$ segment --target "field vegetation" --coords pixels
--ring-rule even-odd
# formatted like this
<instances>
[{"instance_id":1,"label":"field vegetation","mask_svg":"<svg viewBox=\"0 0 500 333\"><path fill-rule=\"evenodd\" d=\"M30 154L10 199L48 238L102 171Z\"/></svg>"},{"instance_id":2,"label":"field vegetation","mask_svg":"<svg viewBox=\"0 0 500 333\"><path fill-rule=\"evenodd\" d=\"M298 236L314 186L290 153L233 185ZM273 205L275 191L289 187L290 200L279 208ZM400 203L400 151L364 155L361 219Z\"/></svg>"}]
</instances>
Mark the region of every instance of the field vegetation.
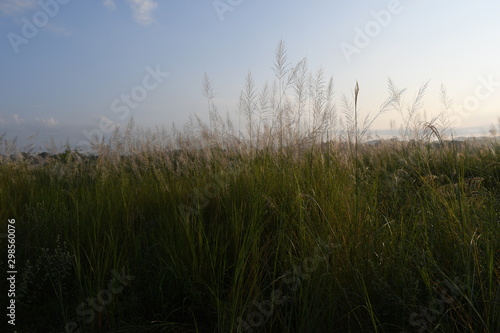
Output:
<instances>
[{"instance_id":1,"label":"field vegetation","mask_svg":"<svg viewBox=\"0 0 500 333\"><path fill-rule=\"evenodd\" d=\"M442 88L443 113L427 121L421 113L426 84L410 103L403 103L405 91L388 81L388 98L374 114L360 115L357 106L364 93L356 83L351 96L335 97L333 82L320 71L311 74L304 59L294 66L288 65L284 45L279 43L276 52L274 81L257 89L249 72L238 106L238 123L218 112L213 88L207 76L202 84L210 115L207 123L194 115L182 130L141 130L131 121L125 129L117 129L109 139L93 142L91 153L67 146L49 154L19 153L12 144L3 140L0 167L0 207L4 231L9 217L16 219L17 305L17 332L456 332L500 332L500 143L493 135L489 141L453 141L451 121L446 116L450 101ZM395 112L405 126L397 139L372 141L369 128L380 113ZM6 268L6 256L1 256L1 266Z\"/></svg>"}]
</instances>

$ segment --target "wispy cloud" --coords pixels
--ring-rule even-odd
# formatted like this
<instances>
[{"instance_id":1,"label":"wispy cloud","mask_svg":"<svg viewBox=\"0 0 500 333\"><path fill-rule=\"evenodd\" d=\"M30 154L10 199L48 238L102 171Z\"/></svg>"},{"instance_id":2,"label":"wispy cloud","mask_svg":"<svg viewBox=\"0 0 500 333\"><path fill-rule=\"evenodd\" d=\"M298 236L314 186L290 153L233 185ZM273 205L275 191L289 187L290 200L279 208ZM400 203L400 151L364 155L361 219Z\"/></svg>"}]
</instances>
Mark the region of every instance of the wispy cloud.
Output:
<instances>
[{"instance_id":1,"label":"wispy cloud","mask_svg":"<svg viewBox=\"0 0 500 333\"><path fill-rule=\"evenodd\" d=\"M115 1L113 0L103 0L103 5L107 8L111 10L116 10L117 7Z\"/></svg>"},{"instance_id":2,"label":"wispy cloud","mask_svg":"<svg viewBox=\"0 0 500 333\"><path fill-rule=\"evenodd\" d=\"M67 28L60 26L58 26L52 23L48 23L45 27L46 30L51 32L57 35L68 36L72 35L71 34L71 30L70 32Z\"/></svg>"},{"instance_id":3,"label":"wispy cloud","mask_svg":"<svg viewBox=\"0 0 500 333\"><path fill-rule=\"evenodd\" d=\"M29 10L36 8L37 4L37 0L4 0L0 1L0 12L4 15L17 15L26 11Z\"/></svg>"},{"instance_id":4,"label":"wispy cloud","mask_svg":"<svg viewBox=\"0 0 500 333\"><path fill-rule=\"evenodd\" d=\"M139 23L146 26L153 22L154 20L152 16L153 11L158 7L158 2L151 0L128 0L129 5L133 12L135 20Z\"/></svg>"},{"instance_id":5,"label":"wispy cloud","mask_svg":"<svg viewBox=\"0 0 500 333\"><path fill-rule=\"evenodd\" d=\"M129 6L132 11L135 20L140 24L146 26L154 22L153 16L153 12L158 6L158 2L154 0L127 0ZM108 9L113 11L117 9L117 5L115 0L102 0L102 5Z\"/></svg>"},{"instance_id":6,"label":"wispy cloud","mask_svg":"<svg viewBox=\"0 0 500 333\"><path fill-rule=\"evenodd\" d=\"M19 115L15 114L11 117L13 118L15 123L19 125L20 124L25 121L23 120L25 119L22 119Z\"/></svg>"},{"instance_id":7,"label":"wispy cloud","mask_svg":"<svg viewBox=\"0 0 500 333\"><path fill-rule=\"evenodd\" d=\"M37 119L37 122L41 124L49 127L53 127L53 126L57 125L58 121L51 117L52 118L44 119Z\"/></svg>"}]
</instances>

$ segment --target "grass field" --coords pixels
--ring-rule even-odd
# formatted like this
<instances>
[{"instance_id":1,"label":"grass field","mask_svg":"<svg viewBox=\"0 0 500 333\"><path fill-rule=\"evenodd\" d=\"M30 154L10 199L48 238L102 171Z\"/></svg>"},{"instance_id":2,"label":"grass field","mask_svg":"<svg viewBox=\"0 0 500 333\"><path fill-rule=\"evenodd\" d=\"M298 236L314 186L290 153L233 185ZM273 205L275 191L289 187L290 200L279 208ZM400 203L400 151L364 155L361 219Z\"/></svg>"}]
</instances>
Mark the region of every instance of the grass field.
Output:
<instances>
[{"instance_id":1,"label":"grass field","mask_svg":"<svg viewBox=\"0 0 500 333\"><path fill-rule=\"evenodd\" d=\"M220 118L213 103L213 92L208 78L204 83L211 119L209 125L195 119L183 130L170 135L138 131L131 125L123 132L115 132L108 142L94 143L95 155L87 155L70 148L50 156L12 155L4 149L0 166L0 206L3 230L7 230L8 219L15 219L16 251L16 332L463 332L500 332L500 141L454 143L444 140L444 129L431 121L414 126L419 99L403 118L407 127L400 139L367 145L367 131L372 118L357 120L357 88L352 103L345 99L343 113L336 118L330 103L329 86L318 77L317 85L302 103L312 111L305 125L301 101L294 105L292 118L281 95L300 84L301 64L287 71L280 64L280 47L277 51L277 85L256 92L250 74L239 107L247 121L246 139L231 130L231 123ZM398 102L398 90L390 83L391 96L381 110ZM7 256L2 254L1 267L7 267ZM3 290L8 290L7 279L3 279Z\"/></svg>"}]
</instances>

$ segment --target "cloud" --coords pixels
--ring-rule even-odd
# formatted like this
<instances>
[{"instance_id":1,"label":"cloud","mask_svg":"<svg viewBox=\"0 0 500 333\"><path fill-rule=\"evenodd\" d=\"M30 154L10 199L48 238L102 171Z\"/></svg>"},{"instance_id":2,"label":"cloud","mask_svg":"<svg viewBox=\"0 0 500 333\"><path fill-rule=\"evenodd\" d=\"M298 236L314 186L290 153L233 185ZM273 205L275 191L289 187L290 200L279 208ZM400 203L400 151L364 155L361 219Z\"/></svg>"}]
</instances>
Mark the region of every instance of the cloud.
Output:
<instances>
[{"instance_id":1,"label":"cloud","mask_svg":"<svg viewBox=\"0 0 500 333\"><path fill-rule=\"evenodd\" d=\"M129 5L133 12L135 20L139 23L146 26L153 22L152 13L157 7L158 3L152 0L128 0Z\"/></svg>"},{"instance_id":2,"label":"cloud","mask_svg":"<svg viewBox=\"0 0 500 333\"><path fill-rule=\"evenodd\" d=\"M51 32L57 35L68 36L72 35L71 34L71 31L63 27L58 26L52 23L48 23L45 28L46 30Z\"/></svg>"},{"instance_id":3,"label":"cloud","mask_svg":"<svg viewBox=\"0 0 500 333\"><path fill-rule=\"evenodd\" d=\"M36 8L37 4L37 0L4 0L0 2L0 12L4 15L16 15L26 11L29 10Z\"/></svg>"},{"instance_id":4,"label":"cloud","mask_svg":"<svg viewBox=\"0 0 500 333\"><path fill-rule=\"evenodd\" d=\"M24 119L23 119L19 116L16 114L15 114L11 117L13 118L15 123L19 125L20 123L24 122Z\"/></svg>"},{"instance_id":5,"label":"cloud","mask_svg":"<svg viewBox=\"0 0 500 333\"><path fill-rule=\"evenodd\" d=\"M46 126L51 127L55 126L58 122L58 121L51 117L52 118L46 119L37 119L38 122Z\"/></svg>"},{"instance_id":6,"label":"cloud","mask_svg":"<svg viewBox=\"0 0 500 333\"><path fill-rule=\"evenodd\" d=\"M103 5L110 10L116 10L117 7L115 1L113 0L103 0Z\"/></svg>"},{"instance_id":7,"label":"cloud","mask_svg":"<svg viewBox=\"0 0 500 333\"><path fill-rule=\"evenodd\" d=\"M154 0L127 0L129 6L133 13L134 19L140 24L146 26L152 23L154 20L152 16L153 12L158 6L158 2ZM112 11L116 10L117 6L115 0L102 0L102 5Z\"/></svg>"}]
</instances>

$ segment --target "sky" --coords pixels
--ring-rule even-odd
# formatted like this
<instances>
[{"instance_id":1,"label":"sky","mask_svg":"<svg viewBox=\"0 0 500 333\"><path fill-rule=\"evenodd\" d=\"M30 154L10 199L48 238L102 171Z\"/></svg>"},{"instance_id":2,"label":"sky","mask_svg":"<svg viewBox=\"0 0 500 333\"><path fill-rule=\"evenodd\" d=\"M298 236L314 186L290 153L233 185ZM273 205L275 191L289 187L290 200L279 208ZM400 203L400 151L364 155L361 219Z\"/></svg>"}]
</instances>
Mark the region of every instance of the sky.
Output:
<instances>
[{"instance_id":1,"label":"sky","mask_svg":"<svg viewBox=\"0 0 500 333\"><path fill-rule=\"evenodd\" d=\"M33 143L41 149L53 141L58 145L83 143L89 135L107 132L113 126L125 126L132 116L137 125L144 128L159 126L182 128L191 113L207 120L207 103L201 91L205 72L209 77L216 94L215 102L222 114L236 112L238 98L248 71L252 73L258 88L273 78L274 53L280 40L285 43L289 62L293 65L305 57L312 72L322 68L327 76L333 78L337 105L343 94L351 97L356 80L360 88L360 113L376 112L387 96L388 77L399 87L408 89L404 99L410 103L420 87L428 81L423 110L430 117L443 109L438 100L442 84L453 102L449 117L453 120L457 135L484 135L500 114L500 24L498 20L500 2L491 0L477 1L454 1L392 0L388 1L264 0L167 1L153 0L0 0L0 133L11 139L16 137L20 145ZM388 133L391 121L399 125L402 116L388 111L373 123L372 132Z\"/></svg>"}]
</instances>

